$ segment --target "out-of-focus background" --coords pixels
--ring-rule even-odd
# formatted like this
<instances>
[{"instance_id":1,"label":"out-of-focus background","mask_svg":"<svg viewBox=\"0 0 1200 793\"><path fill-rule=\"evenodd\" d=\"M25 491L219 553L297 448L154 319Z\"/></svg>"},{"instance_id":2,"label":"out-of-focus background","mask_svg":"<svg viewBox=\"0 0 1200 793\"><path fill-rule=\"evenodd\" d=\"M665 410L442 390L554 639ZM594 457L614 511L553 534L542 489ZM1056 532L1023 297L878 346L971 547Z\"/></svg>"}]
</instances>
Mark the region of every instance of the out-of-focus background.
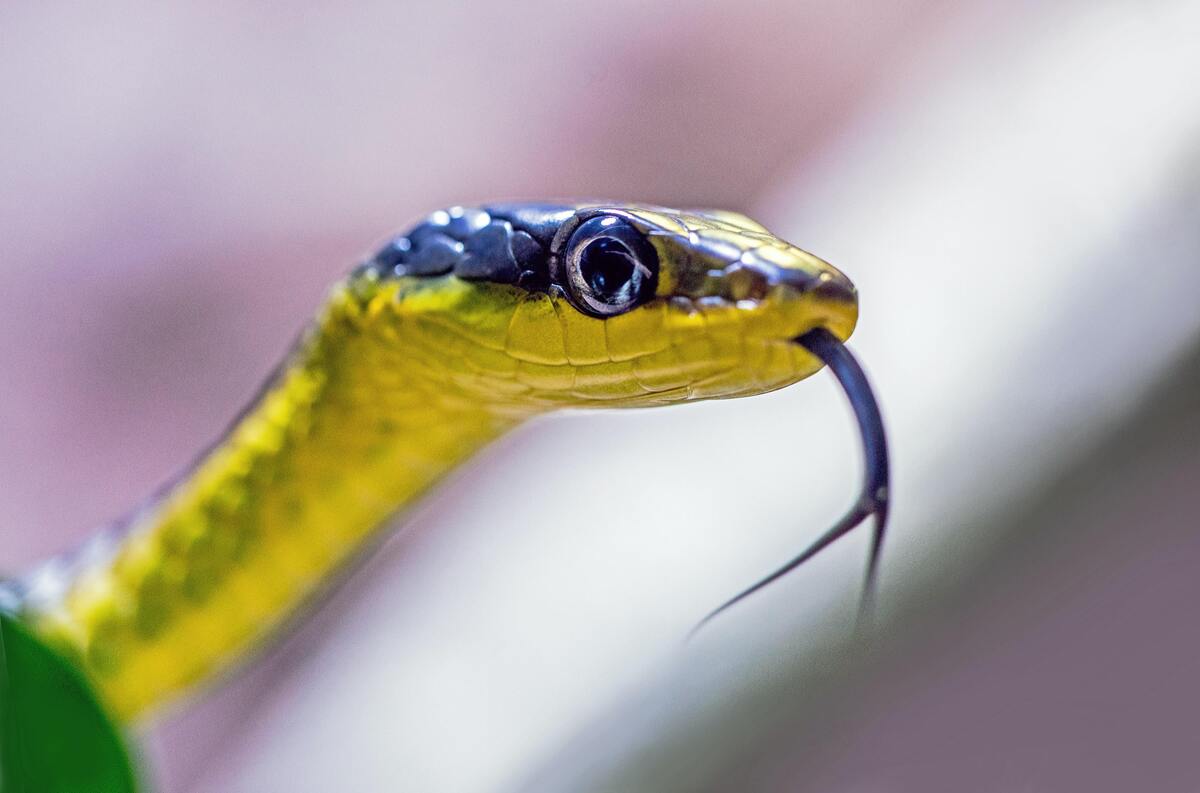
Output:
<instances>
[{"instance_id":1,"label":"out-of-focus background","mask_svg":"<svg viewBox=\"0 0 1200 793\"><path fill-rule=\"evenodd\" d=\"M361 790L480 791L511 790L1193 790L1200 786L1197 668L1200 646L1192 609L1200 592L1200 143L1200 6L1187 0L1026 2L732 2L126 3L5 5L0 11L0 569L15 571L73 544L144 496L215 436L250 395L333 281L380 239L438 206L502 198L601 197L740 209L847 271L862 292L862 320L852 344L874 377L892 434L897 507L883 566L882 638L871 652L848 641L865 546L859 537L722 618L685 648L680 639L708 609L801 547L845 507L859 478L855 437L841 395L825 375L769 397L661 411L559 416L504 440L406 519L403 531L299 634L226 686L139 729L148 776L163 791ZM629 495L595 513L582 506L615 491Z\"/></svg>"}]
</instances>

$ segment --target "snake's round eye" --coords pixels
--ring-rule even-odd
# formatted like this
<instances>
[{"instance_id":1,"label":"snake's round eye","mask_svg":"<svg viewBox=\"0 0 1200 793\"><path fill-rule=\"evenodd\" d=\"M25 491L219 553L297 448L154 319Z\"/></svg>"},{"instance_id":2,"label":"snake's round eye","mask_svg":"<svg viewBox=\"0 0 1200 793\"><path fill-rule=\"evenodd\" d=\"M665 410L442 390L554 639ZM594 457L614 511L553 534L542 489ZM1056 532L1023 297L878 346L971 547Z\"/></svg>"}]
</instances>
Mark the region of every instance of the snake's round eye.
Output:
<instances>
[{"instance_id":1,"label":"snake's round eye","mask_svg":"<svg viewBox=\"0 0 1200 793\"><path fill-rule=\"evenodd\" d=\"M583 311L598 316L611 316L628 310L653 295L657 271L657 258L653 246L626 220L613 216L601 216L585 221L571 235L565 250L566 286L576 305Z\"/></svg>"}]
</instances>

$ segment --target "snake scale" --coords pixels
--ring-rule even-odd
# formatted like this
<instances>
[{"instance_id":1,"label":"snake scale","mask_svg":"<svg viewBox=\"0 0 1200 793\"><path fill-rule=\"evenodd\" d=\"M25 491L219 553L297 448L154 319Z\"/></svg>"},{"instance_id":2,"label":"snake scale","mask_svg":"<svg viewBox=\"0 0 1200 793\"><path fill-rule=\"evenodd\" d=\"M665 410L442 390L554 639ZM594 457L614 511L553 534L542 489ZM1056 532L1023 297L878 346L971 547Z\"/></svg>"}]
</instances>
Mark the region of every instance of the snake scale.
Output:
<instances>
[{"instance_id":1,"label":"snake scale","mask_svg":"<svg viewBox=\"0 0 1200 793\"><path fill-rule=\"evenodd\" d=\"M841 345L854 329L858 313L857 290L841 272L738 213L710 210L681 211L640 204L509 204L440 210L393 239L341 280L261 392L224 435L183 474L127 517L79 548L5 585L3 601L43 640L76 662L116 719L131 720L231 666L272 636L375 539L390 518L491 441L531 418L562 407L631 408L760 394L787 386L831 363L862 419L875 408L860 371ZM807 555L875 513L877 556L886 504L886 454L876 411L864 424L869 467L867 488L852 513Z\"/></svg>"}]
</instances>

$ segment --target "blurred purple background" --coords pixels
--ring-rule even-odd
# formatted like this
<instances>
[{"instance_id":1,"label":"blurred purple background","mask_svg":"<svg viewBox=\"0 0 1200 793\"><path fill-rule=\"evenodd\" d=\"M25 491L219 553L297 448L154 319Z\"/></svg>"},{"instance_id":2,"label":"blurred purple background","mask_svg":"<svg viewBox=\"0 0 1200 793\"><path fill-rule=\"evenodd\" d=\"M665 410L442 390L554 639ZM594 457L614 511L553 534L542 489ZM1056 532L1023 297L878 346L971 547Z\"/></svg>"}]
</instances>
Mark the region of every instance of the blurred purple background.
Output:
<instances>
[{"instance_id":1,"label":"blurred purple background","mask_svg":"<svg viewBox=\"0 0 1200 793\"><path fill-rule=\"evenodd\" d=\"M9 4L0 10L0 566L14 572L72 545L143 497L214 437L249 396L337 277L378 240L435 207L488 199L592 196L741 209L847 270L865 296L857 345L876 377L892 425L901 499L891 576L917 581L997 544L984 531L946 557L941 543L970 509L994 517L1033 489L1038 472L1064 465L1136 410L1137 400L1200 332L1197 226L1200 101L1187 82L1199 20L1187 3L956 3L713 3L205 3ZM797 546L796 525L819 525L856 475L838 395L826 384L797 394L663 415L573 418L512 439L439 496L308 631L247 676L145 730L152 773L166 791L324 789L336 778L350 789L493 790L523 778L607 703L652 674L697 616ZM729 469L673 472L664 481L682 504L643 505L612 524L558 526L551 502L492 525L510 464L655 477L667 463L721 458ZM853 547L815 580L840 585L790 598L789 606L845 616L862 551ZM727 487L758 488L758 471L795 466L822 497L797 512L787 481L748 505L704 502ZM834 758L823 789L938 790L939 772L847 783ZM872 722L894 736L937 734L949 712L931 705L908 722ZM800 771L762 782L763 790L797 790ZM983 790L1056 778L977 778ZM994 705L1024 684L1016 677L984 692ZM1171 526L1197 513L1187 501L1161 514ZM407 658L412 666L365 668L376 657ZM934 702L963 702L962 692L939 690ZM1066 639L1038 653L1079 651ZM1136 665L1110 687L1148 673Z\"/></svg>"}]
</instances>

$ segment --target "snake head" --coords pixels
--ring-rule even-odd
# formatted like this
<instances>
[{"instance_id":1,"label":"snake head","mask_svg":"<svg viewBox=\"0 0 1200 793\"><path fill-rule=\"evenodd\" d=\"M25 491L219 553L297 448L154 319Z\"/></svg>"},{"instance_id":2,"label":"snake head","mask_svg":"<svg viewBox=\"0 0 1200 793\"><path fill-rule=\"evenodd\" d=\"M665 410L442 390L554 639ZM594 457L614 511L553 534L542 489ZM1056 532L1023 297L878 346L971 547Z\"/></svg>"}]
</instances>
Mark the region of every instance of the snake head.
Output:
<instances>
[{"instance_id":1,"label":"snake head","mask_svg":"<svg viewBox=\"0 0 1200 793\"><path fill-rule=\"evenodd\" d=\"M533 412L555 406L635 406L750 395L779 389L817 371L823 364L793 339L820 326L844 341L852 332L857 318L857 295L851 282L830 264L786 242L743 215L722 210L677 210L638 204L591 203L567 205L510 204L439 211L391 242L352 273L345 292L412 357L429 362L422 370L446 399L482 400L509 412Z\"/></svg>"}]
</instances>

